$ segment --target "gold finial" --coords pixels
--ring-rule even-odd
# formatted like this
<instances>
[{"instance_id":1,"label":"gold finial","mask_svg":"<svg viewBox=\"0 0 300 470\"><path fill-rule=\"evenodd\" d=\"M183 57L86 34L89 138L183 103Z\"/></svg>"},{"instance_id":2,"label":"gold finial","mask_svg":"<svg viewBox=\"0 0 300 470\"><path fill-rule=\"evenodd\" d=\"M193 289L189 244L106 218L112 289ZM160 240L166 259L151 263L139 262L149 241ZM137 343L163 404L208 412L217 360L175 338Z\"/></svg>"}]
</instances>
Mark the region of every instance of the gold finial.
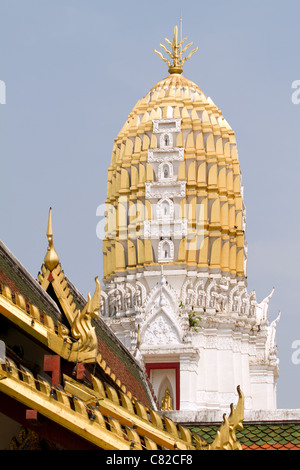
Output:
<instances>
[{"instance_id":1,"label":"gold finial","mask_svg":"<svg viewBox=\"0 0 300 470\"><path fill-rule=\"evenodd\" d=\"M187 38L185 38L178 43L178 27L175 25L174 30L173 43L166 38L165 37L165 41L170 45L172 50L170 52L164 45L160 43L160 45L173 61L172 64L170 60L163 57L162 53L155 49L154 52L160 56L162 60L168 64L169 69L169 73L182 73L182 67L185 61L189 59L193 53L197 51L198 47L192 50L186 58L182 58L183 53L194 43L192 41L182 49L181 46L185 42Z\"/></svg>"},{"instance_id":2,"label":"gold finial","mask_svg":"<svg viewBox=\"0 0 300 470\"><path fill-rule=\"evenodd\" d=\"M51 207L49 211L47 232L48 244L47 252L44 259L44 262L47 268L51 271L59 264L59 258L53 244L53 240L52 221L52 210Z\"/></svg>"}]
</instances>

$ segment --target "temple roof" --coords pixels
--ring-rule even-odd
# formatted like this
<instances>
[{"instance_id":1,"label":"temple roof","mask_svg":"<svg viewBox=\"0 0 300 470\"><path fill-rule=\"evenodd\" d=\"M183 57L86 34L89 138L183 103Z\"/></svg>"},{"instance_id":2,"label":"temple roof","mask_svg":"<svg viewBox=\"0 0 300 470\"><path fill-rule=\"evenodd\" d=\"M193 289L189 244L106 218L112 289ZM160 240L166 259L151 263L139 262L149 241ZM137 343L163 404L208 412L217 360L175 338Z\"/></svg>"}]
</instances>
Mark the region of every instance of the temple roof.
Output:
<instances>
[{"instance_id":1,"label":"temple roof","mask_svg":"<svg viewBox=\"0 0 300 470\"><path fill-rule=\"evenodd\" d=\"M170 449L189 450L223 448L233 449L241 447L235 437L235 430L242 426L243 414L243 393L239 391L239 400L236 408L231 407L229 417L221 421L214 443L208 445L199 435L163 416L158 410L145 371L96 314L99 307L100 284L97 280L94 296L88 295L87 301L66 278L59 262L43 264L37 282L1 242L0 249L0 302L1 344L5 346L5 360L0 360L0 416L6 415L23 426L18 437L12 440L11 448L22 448L23 444L19 442L20 436L29 439L36 432L39 439L46 439L50 447L56 445L66 449L97 448L112 450L124 450L137 449L141 450ZM64 429L63 433L56 431L56 425Z\"/></svg>"},{"instance_id":2,"label":"temple roof","mask_svg":"<svg viewBox=\"0 0 300 470\"><path fill-rule=\"evenodd\" d=\"M172 68L171 74L157 83L134 106L122 128L115 139L108 171L107 194L107 216L106 235L103 242L104 278L107 282L115 276L135 273L136 269L149 269L159 263L152 246L151 237L145 235L145 221L152 220L151 198L156 198L149 188L161 184L151 162L158 164L164 161L171 161L178 166L174 175L169 181L171 195L174 185L181 188L181 199L178 220L188 218L188 233L183 239L170 266L186 265L190 268L245 279L245 268L246 248L245 229L245 212L241 174L234 131L224 117L221 111L209 97L193 82ZM174 141L169 147L161 148L160 138L164 126L169 129Z\"/></svg>"}]
</instances>

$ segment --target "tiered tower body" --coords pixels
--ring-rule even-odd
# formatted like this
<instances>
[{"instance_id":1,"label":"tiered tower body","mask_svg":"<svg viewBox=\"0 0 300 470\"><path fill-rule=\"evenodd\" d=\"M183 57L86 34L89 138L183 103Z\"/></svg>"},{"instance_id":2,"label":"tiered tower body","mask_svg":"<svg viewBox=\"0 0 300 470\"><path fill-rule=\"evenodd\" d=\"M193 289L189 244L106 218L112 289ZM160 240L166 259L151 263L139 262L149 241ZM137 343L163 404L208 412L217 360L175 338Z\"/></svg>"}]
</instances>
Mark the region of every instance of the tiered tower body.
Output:
<instances>
[{"instance_id":1,"label":"tiered tower body","mask_svg":"<svg viewBox=\"0 0 300 470\"><path fill-rule=\"evenodd\" d=\"M103 242L104 288L102 294L101 315L131 352L143 360L160 404L167 389L171 396L174 409L222 409L235 400L235 388L240 385L245 395L245 409L276 409L276 379L278 375L278 365L275 331L276 321L270 324L268 318L269 296L258 304L255 292L247 292L246 266L247 262L246 215L235 134L213 101L204 94L196 84L171 68L170 75L158 83L136 104L115 141L108 171L106 210L106 233Z\"/></svg>"}]
</instances>

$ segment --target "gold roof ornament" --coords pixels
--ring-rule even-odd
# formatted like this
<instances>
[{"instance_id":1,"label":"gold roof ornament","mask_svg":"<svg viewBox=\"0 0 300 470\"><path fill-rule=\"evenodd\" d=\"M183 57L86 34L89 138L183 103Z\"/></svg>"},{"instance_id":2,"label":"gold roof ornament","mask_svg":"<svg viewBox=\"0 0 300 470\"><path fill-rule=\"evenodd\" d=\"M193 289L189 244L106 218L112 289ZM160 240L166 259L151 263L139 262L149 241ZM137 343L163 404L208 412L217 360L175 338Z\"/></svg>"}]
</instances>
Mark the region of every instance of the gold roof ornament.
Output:
<instances>
[{"instance_id":1,"label":"gold roof ornament","mask_svg":"<svg viewBox=\"0 0 300 470\"><path fill-rule=\"evenodd\" d=\"M161 410L173 410L173 401L168 388L165 390L165 394L163 398L162 399L162 403Z\"/></svg>"},{"instance_id":2,"label":"gold roof ornament","mask_svg":"<svg viewBox=\"0 0 300 470\"><path fill-rule=\"evenodd\" d=\"M97 276L95 279L96 285L96 290L92 298L89 292L88 296L88 300L86 305L82 311L79 311L73 322L71 330L72 336L79 341L78 346L79 350L84 351L88 351L93 350L97 351L97 337L94 328L91 323L93 318L98 318L100 306L101 286Z\"/></svg>"},{"instance_id":3,"label":"gold roof ornament","mask_svg":"<svg viewBox=\"0 0 300 470\"><path fill-rule=\"evenodd\" d=\"M48 219L47 236L49 244L42 268L38 276L39 283L46 292L51 282L52 287L69 324L71 330L59 323L57 327L57 336L49 335L48 344L51 348L56 350L62 338L64 342L64 352L60 349L60 355L66 354L69 361L80 362L95 362L97 354L97 338L95 328L92 324L92 320L99 317L101 286L97 276L95 279L96 287L93 297L89 292L87 301L82 297L76 299L77 295L69 280L66 277L63 271L56 251L53 244L52 215L52 208L50 208Z\"/></svg>"},{"instance_id":4,"label":"gold roof ornament","mask_svg":"<svg viewBox=\"0 0 300 470\"><path fill-rule=\"evenodd\" d=\"M155 49L154 52L160 56L162 60L166 62L169 68L168 70L170 74L174 73L181 74L183 70L182 69L184 62L190 58L194 52L198 51L198 47L192 50L187 57L182 58L184 53L193 43L192 41L182 49L182 44L186 41L186 37L178 43L178 29L177 24L174 28L174 34L172 42L165 37L165 41L171 46L171 51L168 50L165 45L160 43L160 45L164 50L170 57L173 62L163 56L163 54Z\"/></svg>"},{"instance_id":5,"label":"gold roof ornament","mask_svg":"<svg viewBox=\"0 0 300 470\"><path fill-rule=\"evenodd\" d=\"M236 430L240 431L243 430L244 410L244 395L239 386L238 385L237 390L239 399L235 409L232 403L230 406L231 411L228 419L224 413L223 418L223 422L220 428L217 432L217 435L213 443L209 446L209 450L242 450L242 447L236 436Z\"/></svg>"},{"instance_id":6,"label":"gold roof ornament","mask_svg":"<svg viewBox=\"0 0 300 470\"><path fill-rule=\"evenodd\" d=\"M48 219L47 235L48 241L48 245L47 252L44 259L45 266L51 271L59 264L59 258L57 253L54 247L53 242L52 220L52 208L50 207Z\"/></svg>"}]
</instances>

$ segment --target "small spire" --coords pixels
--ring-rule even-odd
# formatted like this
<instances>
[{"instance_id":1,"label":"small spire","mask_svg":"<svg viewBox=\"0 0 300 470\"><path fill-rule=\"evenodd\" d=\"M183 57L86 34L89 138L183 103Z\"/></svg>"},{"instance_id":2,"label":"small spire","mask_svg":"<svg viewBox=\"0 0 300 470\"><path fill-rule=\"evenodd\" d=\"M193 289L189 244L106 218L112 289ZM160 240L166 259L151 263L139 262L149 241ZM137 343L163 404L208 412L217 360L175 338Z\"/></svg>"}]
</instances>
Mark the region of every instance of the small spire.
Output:
<instances>
[{"instance_id":1,"label":"small spire","mask_svg":"<svg viewBox=\"0 0 300 470\"><path fill-rule=\"evenodd\" d=\"M173 62L173 64L170 60L163 57L162 53L155 49L154 52L160 56L162 60L166 62L169 68L169 73L177 73L182 74L182 67L185 61L189 59L193 53L197 51L198 47L192 50L186 58L182 58L183 53L194 43L192 41L182 49L182 45L186 40L188 38L185 38L178 43L178 29L177 24L174 28L174 34L172 42L165 37L165 41L172 47L170 52L164 45L160 43L160 45L164 50L170 57Z\"/></svg>"},{"instance_id":2,"label":"small spire","mask_svg":"<svg viewBox=\"0 0 300 470\"><path fill-rule=\"evenodd\" d=\"M46 233L48 240L48 245L47 252L44 259L45 266L51 271L59 264L59 258L53 244L53 240L52 221L52 208L50 207L48 219L47 233Z\"/></svg>"}]
</instances>

